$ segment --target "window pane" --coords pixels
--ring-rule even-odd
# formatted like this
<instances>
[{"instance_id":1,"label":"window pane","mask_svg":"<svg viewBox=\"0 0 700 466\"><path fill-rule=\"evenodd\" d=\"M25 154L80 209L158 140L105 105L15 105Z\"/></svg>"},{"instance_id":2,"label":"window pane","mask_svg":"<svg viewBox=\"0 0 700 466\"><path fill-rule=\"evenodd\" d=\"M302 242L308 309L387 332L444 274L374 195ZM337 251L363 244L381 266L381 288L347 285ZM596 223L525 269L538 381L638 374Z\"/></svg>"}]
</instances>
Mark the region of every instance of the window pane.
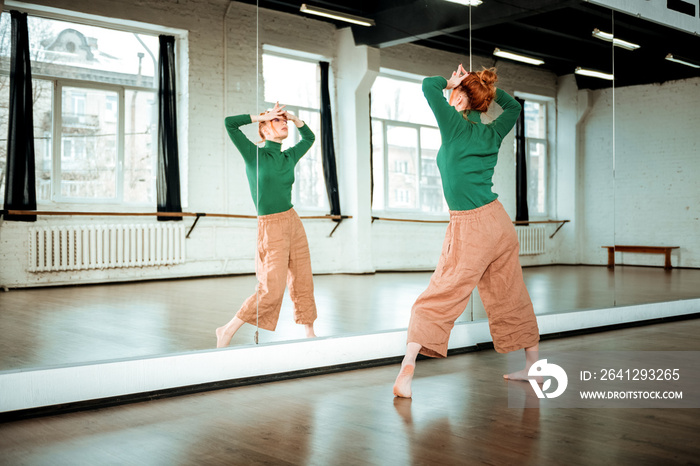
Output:
<instances>
[{"instance_id":1,"label":"window pane","mask_svg":"<svg viewBox=\"0 0 700 466\"><path fill-rule=\"evenodd\" d=\"M51 82L39 80L32 80L35 161L36 195L38 201L51 200L51 179L52 165L51 161L52 141L52 95L53 87ZM5 170L7 158L7 139L9 127L9 76L0 76L0 201L4 202L5 182Z\"/></svg>"},{"instance_id":2,"label":"window pane","mask_svg":"<svg viewBox=\"0 0 700 466\"><path fill-rule=\"evenodd\" d=\"M11 48L11 17L9 12L3 12L0 16L0 69L9 70L10 66Z\"/></svg>"},{"instance_id":3,"label":"window pane","mask_svg":"<svg viewBox=\"0 0 700 466\"><path fill-rule=\"evenodd\" d=\"M378 76L373 84L371 92L371 113L372 117L436 126L437 124L432 112L423 94L421 83L406 81L383 76Z\"/></svg>"},{"instance_id":4,"label":"window pane","mask_svg":"<svg viewBox=\"0 0 700 466\"><path fill-rule=\"evenodd\" d=\"M263 63L264 97L265 102L279 102L283 104L320 109L320 74L318 64L264 53L262 59Z\"/></svg>"},{"instance_id":5,"label":"window pane","mask_svg":"<svg viewBox=\"0 0 700 466\"><path fill-rule=\"evenodd\" d=\"M545 201L546 197L546 174L545 170L546 164L546 145L542 142L528 141L528 207L531 213L541 215L546 215Z\"/></svg>"},{"instance_id":6,"label":"window pane","mask_svg":"<svg viewBox=\"0 0 700 466\"><path fill-rule=\"evenodd\" d=\"M125 95L125 136L124 159L124 201L131 203L142 203L155 204L157 146L157 98L155 92L136 91L126 90ZM116 116L113 120L113 113L118 115L118 101L108 94L106 104L107 121L116 123Z\"/></svg>"},{"instance_id":7,"label":"window pane","mask_svg":"<svg viewBox=\"0 0 700 466\"><path fill-rule=\"evenodd\" d=\"M36 193L37 202L50 201L52 196L52 183L53 121L52 103L53 99L53 82L43 80L33 80L32 87L34 98L33 111L34 133L35 159Z\"/></svg>"},{"instance_id":8,"label":"window pane","mask_svg":"<svg viewBox=\"0 0 700 466\"><path fill-rule=\"evenodd\" d=\"M106 83L153 88L156 84L154 79L159 45L157 37L56 20L29 16L28 27L33 75L44 75Z\"/></svg>"},{"instance_id":9,"label":"window pane","mask_svg":"<svg viewBox=\"0 0 700 466\"><path fill-rule=\"evenodd\" d=\"M71 87L63 87L62 96L61 161L60 196L64 198L81 199L115 199L117 195L117 125L105 118L107 102L117 96L116 92L94 89Z\"/></svg>"},{"instance_id":10,"label":"window pane","mask_svg":"<svg viewBox=\"0 0 700 466\"><path fill-rule=\"evenodd\" d=\"M421 184L420 188L421 198L421 211L426 212L437 213L445 211L445 203L442 191L441 180L436 160L438 150L441 144L441 137L438 129L421 127Z\"/></svg>"},{"instance_id":11,"label":"window pane","mask_svg":"<svg viewBox=\"0 0 700 466\"><path fill-rule=\"evenodd\" d=\"M387 125L386 135L387 141L388 187L388 207L400 209L416 209L418 205L418 171L417 162L418 151L417 130L413 128Z\"/></svg>"},{"instance_id":12,"label":"window pane","mask_svg":"<svg viewBox=\"0 0 700 466\"><path fill-rule=\"evenodd\" d=\"M372 120L372 181L373 185L372 200L372 209L383 210L385 207L385 183L384 160L384 131L382 121Z\"/></svg>"},{"instance_id":13,"label":"window pane","mask_svg":"<svg viewBox=\"0 0 700 466\"><path fill-rule=\"evenodd\" d=\"M546 106L542 103L530 101L526 101L524 106L526 122L525 120L526 137L539 138L546 138Z\"/></svg>"},{"instance_id":14,"label":"window pane","mask_svg":"<svg viewBox=\"0 0 700 466\"><path fill-rule=\"evenodd\" d=\"M320 112L300 110L296 114L306 123L316 136L316 140L310 149L297 164L295 170L295 182L293 188L293 203L299 207L328 210L329 206L323 170L322 152L320 140ZM294 134L294 139L288 138L287 146L294 144L300 139L297 131L291 130L289 134Z\"/></svg>"}]
</instances>

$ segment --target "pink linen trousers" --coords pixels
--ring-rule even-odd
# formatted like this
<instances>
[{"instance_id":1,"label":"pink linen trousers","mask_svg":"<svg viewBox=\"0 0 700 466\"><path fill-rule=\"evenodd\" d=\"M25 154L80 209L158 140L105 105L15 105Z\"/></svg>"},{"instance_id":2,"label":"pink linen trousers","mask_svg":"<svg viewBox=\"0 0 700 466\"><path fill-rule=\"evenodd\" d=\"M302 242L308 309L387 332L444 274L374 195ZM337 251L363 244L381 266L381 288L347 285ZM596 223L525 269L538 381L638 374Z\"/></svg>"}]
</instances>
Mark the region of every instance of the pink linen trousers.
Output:
<instances>
[{"instance_id":1,"label":"pink linen trousers","mask_svg":"<svg viewBox=\"0 0 700 466\"><path fill-rule=\"evenodd\" d=\"M519 244L514 226L501 203L497 200L473 210L450 211L450 219L438 264L427 289L419 296L412 309L408 332L408 342L415 342L422 345L420 353L432 357L446 357L449 337L455 321L465 309L474 287L478 286L487 314L490 330L496 351L504 353L534 346L539 342L539 332L532 304L524 282L519 259Z\"/></svg>"},{"instance_id":2,"label":"pink linen trousers","mask_svg":"<svg viewBox=\"0 0 700 466\"><path fill-rule=\"evenodd\" d=\"M256 268L256 274L258 281L256 292L245 301L236 315L240 320L267 330L274 331L278 321L286 284L289 289L290 297L294 305L294 321L298 324L308 325L313 323L317 316L317 311L314 296L313 280L308 242L302 222L293 208L287 211L258 217L258 230Z\"/></svg>"}]
</instances>

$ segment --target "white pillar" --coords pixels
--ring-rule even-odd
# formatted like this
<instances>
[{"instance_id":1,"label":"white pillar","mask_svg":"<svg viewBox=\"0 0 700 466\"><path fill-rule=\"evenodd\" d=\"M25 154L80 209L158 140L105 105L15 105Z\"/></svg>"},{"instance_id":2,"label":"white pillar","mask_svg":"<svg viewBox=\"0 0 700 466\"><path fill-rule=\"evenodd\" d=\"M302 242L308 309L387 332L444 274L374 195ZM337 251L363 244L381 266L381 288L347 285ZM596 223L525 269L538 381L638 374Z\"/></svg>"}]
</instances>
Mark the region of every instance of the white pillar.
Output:
<instances>
[{"instance_id":1,"label":"white pillar","mask_svg":"<svg viewBox=\"0 0 700 466\"><path fill-rule=\"evenodd\" d=\"M351 231L351 241L345 247L344 254L347 259L346 270L358 273L374 271L372 260L371 210L370 131L370 115L369 95L371 87L379 71L379 50L365 46L356 46L350 28L338 30L337 73L337 125L339 137L338 150L339 187L342 213L354 217L346 221Z\"/></svg>"}]
</instances>

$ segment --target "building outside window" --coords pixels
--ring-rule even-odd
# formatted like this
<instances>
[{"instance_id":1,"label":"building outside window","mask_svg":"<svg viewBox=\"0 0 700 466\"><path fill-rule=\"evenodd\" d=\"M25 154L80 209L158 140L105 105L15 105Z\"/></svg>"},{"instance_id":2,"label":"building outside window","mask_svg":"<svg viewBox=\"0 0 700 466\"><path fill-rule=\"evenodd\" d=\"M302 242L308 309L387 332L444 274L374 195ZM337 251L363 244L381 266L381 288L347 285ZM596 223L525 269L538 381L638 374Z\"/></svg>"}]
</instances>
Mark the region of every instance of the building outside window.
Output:
<instances>
[{"instance_id":1,"label":"building outside window","mask_svg":"<svg viewBox=\"0 0 700 466\"><path fill-rule=\"evenodd\" d=\"M328 212L329 206L323 171L322 151L320 141L321 124L320 119L320 67L318 61L294 55L292 50L288 53L264 51L262 55L262 64L264 87L264 97L266 108L271 108L278 102L306 123L316 136L316 141L298 163L295 170L295 180L292 193L292 202L297 208ZM290 129L289 136L284 142L282 148L284 150L296 144L300 138L298 131Z\"/></svg>"},{"instance_id":2,"label":"building outside window","mask_svg":"<svg viewBox=\"0 0 700 466\"><path fill-rule=\"evenodd\" d=\"M156 202L155 183L157 156L157 71L158 36L29 15L28 20L32 77L37 203L87 203L94 202L133 205L152 205ZM9 13L3 11L0 21L0 201L4 195L5 170L9 112L9 73L11 50Z\"/></svg>"},{"instance_id":3,"label":"building outside window","mask_svg":"<svg viewBox=\"0 0 700 466\"><path fill-rule=\"evenodd\" d=\"M437 153L441 143L441 139L434 116L423 95L420 77L407 77L390 71L386 71L375 79L372 89L371 108L373 160L373 179L374 183L373 210L431 214L443 214L447 212L447 208L442 191L440 174L436 162Z\"/></svg>"}]
</instances>

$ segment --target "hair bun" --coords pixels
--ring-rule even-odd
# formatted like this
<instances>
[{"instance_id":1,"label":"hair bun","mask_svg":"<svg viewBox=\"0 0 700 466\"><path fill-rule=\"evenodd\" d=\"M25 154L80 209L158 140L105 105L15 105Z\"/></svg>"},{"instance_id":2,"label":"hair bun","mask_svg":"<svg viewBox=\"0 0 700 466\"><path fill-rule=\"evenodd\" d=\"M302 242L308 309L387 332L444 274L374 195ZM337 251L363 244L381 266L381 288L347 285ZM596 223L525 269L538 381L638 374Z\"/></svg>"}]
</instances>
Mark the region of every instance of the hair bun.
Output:
<instances>
[{"instance_id":1,"label":"hair bun","mask_svg":"<svg viewBox=\"0 0 700 466\"><path fill-rule=\"evenodd\" d=\"M496 83L498 79L495 68L490 68L488 69L484 69L477 73L481 81L487 86L492 85Z\"/></svg>"}]
</instances>

